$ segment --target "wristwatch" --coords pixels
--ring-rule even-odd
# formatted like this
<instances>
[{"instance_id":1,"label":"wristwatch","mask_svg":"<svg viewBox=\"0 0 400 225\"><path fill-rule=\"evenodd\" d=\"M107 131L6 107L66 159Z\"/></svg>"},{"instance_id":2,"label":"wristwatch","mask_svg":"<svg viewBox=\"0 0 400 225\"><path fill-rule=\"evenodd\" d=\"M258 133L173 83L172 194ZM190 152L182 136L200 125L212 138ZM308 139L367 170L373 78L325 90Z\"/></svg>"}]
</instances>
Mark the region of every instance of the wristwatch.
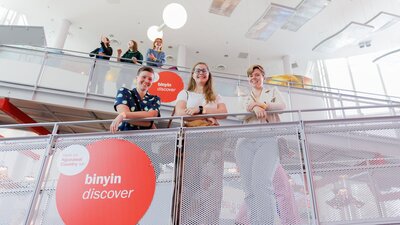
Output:
<instances>
[{"instance_id":1,"label":"wristwatch","mask_svg":"<svg viewBox=\"0 0 400 225\"><path fill-rule=\"evenodd\" d=\"M199 114L203 114L203 106L199 106Z\"/></svg>"}]
</instances>

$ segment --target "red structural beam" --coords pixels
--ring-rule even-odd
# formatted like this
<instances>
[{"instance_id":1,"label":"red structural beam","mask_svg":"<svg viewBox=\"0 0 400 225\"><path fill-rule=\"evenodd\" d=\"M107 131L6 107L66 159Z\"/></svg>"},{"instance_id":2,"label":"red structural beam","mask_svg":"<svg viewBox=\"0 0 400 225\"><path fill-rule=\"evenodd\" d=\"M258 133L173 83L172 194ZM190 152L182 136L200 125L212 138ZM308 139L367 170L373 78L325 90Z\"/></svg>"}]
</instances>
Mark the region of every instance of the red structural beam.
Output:
<instances>
[{"instance_id":1,"label":"red structural beam","mask_svg":"<svg viewBox=\"0 0 400 225\"><path fill-rule=\"evenodd\" d=\"M11 117L19 123L36 123L36 121L15 106L10 102L8 98L1 98L0 101L0 110L2 111ZM46 135L51 133L45 128L43 127L32 127L28 129L30 129L34 132L40 135Z\"/></svg>"},{"instance_id":2,"label":"red structural beam","mask_svg":"<svg viewBox=\"0 0 400 225\"><path fill-rule=\"evenodd\" d=\"M0 98L0 110L2 111L11 117L19 123L35 123L37 122L10 102L8 98ZM39 160L40 159L40 155L30 150L23 150L25 151L20 151L20 153L29 157L35 160ZM51 133L45 128L43 127L32 127L28 129L30 129L34 132L40 135L46 135ZM2 136L0 135L0 137L4 137Z\"/></svg>"}]
</instances>

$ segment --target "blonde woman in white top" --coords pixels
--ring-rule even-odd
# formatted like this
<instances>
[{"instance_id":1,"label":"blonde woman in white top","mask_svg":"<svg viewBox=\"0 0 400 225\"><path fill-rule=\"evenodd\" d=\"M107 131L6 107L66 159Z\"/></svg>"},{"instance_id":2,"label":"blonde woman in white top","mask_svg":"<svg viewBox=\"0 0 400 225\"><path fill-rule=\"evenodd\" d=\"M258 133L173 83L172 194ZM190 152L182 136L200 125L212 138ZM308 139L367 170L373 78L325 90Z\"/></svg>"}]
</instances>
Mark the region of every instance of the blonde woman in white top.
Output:
<instances>
[{"instance_id":1,"label":"blonde woman in white top","mask_svg":"<svg viewBox=\"0 0 400 225\"><path fill-rule=\"evenodd\" d=\"M279 162L279 150L276 137L269 137L267 133L265 136L250 138L239 138L235 153L236 162L239 169L245 194L246 207L250 212L247 213L251 224L273 225L275 220L274 215L276 211L276 203L278 203L280 213L283 214L295 215L297 211L293 209L294 201L292 193L285 194L279 193L279 188L287 190L288 183L276 178L285 178L286 174ZM254 112L254 114L245 117L244 124L280 122L278 113L266 113L269 111L284 110L286 105L279 91L276 87L269 89L264 88L265 73L263 67L259 65L252 65L247 71L248 80L251 87L251 91L249 95L244 98L242 108L248 112ZM298 220L298 216L292 216L280 215L282 224L297 224ZM275 202L276 195L278 202ZM290 205L290 208L285 205Z\"/></svg>"}]
</instances>

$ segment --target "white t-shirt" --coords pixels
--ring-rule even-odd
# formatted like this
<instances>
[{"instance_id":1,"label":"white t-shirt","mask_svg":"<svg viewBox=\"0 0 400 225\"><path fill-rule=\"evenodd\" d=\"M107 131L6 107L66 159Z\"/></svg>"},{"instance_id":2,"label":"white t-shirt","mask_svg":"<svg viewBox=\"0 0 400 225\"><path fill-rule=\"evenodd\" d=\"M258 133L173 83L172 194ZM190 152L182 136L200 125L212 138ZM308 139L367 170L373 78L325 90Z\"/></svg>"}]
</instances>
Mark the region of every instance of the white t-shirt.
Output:
<instances>
[{"instance_id":1,"label":"white t-shirt","mask_svg":"<svg viewBox=\"0 0 400 225\"><path fill-rule=\"evenodd\" d=\"M216 96L216 98L215 102L211 102L207 104L205 99L204 94L201 94L189 91L183 90L178 94L177 99L177 101L182 100L187 102L186 105L187 103L186 107L189 108L201 106L209 108L214 108L216 109L218 104L223 103L222 101L222 97L219 95ZM189 96L186 95L189 94Z\"/></svg>"}]
</instances>

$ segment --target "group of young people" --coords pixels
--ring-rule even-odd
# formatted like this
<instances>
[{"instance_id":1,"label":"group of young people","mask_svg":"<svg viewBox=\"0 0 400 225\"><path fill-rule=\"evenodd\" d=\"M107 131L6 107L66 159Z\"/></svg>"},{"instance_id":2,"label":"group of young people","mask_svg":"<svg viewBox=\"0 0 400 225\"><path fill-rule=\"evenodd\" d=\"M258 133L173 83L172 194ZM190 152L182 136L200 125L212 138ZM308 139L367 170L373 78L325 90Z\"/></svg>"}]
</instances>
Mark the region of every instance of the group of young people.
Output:
<instances>
[{"instance_id":1,"label":"group of young people","mask_svg":"<svg viewBox=\"0 0 400 225\"><path fill-rule=\"evenodd\" d=\"M283 224L299 224L299 218L292 191L288 180L288 176L279 161L279 150L277 137L253 138L240 138L237 143L235 151L236 164L240 172L241 179L245 193L245 205L241 210L240 214L245 216L236 220L246 222L237 222L237 224L274 224L274 216L277 209L281 212L279 216ZM136 88L130 89L124 87L119 89L115 100L114 107L118 114L110 126L110 130L113 134L118 131L149 129L155 128L154 122L124 121L126 119L137 119L160 116L160 108L161 102L159 97L148 92L154 78L154 72L151 67L143 66L138 70L136 78ZM213 77L207 64L203 62L198 62L193 66L186 90L182 90L178 95L175 110L175 115L184 116L189 116L209 114L227 114L227 108L219 94L214 91L213 84ZM267 113L267 111L283 110L287 107L277 87L270 89L264 87L265 73L264 68L260 65L251 65L247 71L247 76L250 87L249 95L245 97L242 106L243 110L254 113L246 116L243 121L244 124L249 124L279 122L279 116L275 113ZM225 119L226 115L201 119L189 119L185 121L185 126L218 126L218 119ZM205 206L215 214L206 221L197 221L198 224L218 224L221 204L205 204ZM205 198L205 200L221 202L222 195L223 161L221 168L214 179L218 179L219 186L221 190L215 191L213 195ZM192 212L182 217L182 224L192 224L193 220L202 216ZM184 200L189 208L192 201L189 197ZM201 184L201 179L196 182ZM194 121L198 125L193 125Z\"/></svg>"},{"instance_id":2,"label":"group of young people","mask_svg":"<svg viewBox=\"0 0 400 225\"><path fill-rule=\"evenodd\" d=\"M145 55L145 60L142 53L138 49L138 45L136 41L132 40L128 41L128 50L122 55L122 49L117 49L117 61L120 62L130 63L140 65L144 64L144 61L148 66L157 67L161 67L165 63L166 57L165 53L162 49L163 45L163 40L160 38L156 38L153 43L153 47L148 49ZM110 41L108 37L102 37L101 39L100 46L92 51L89 55L92 57L96 57L96 59L100 59L109 60L113 53L113 50L110 44ZM106 71L99 66L97 66L96 70L102 70L96 72L96 75L92 79L89 91L92 93L103 94L104 90L104 86ZM117 89L120 87L129 87L131 83L131 79L132 75L129 73L129 69L122 68L116 82Z\"/></svg>"}]
</instances>

